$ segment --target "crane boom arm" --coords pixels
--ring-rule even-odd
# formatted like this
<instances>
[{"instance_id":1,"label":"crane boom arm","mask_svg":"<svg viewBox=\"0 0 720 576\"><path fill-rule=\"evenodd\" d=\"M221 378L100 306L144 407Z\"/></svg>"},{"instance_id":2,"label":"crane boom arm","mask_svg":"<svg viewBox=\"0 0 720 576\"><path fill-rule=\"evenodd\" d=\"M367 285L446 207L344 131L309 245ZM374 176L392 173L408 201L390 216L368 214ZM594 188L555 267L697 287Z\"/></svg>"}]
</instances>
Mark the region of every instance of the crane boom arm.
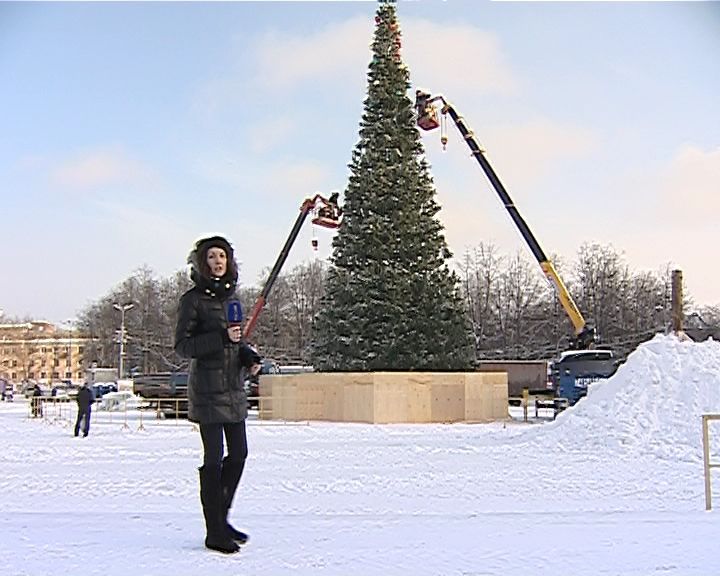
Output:
<instances>
[{"instance_id":1,"label":"crane boom arm","mask_svg":"<svg viewBox=\"0 0 720 576\"><path fill-rule=\"evenodd\" d=\"M307 216L318 204L333 209L328 215L314 219L314 222L326 227L337 227L339 223L339 213L335 199L327 200L318 193L312 198L308 198L303 201L298 215L282 249L251 311L243 332L243 338L248 339L253 330L266 303L271 290L280 273L283 266Z\"/></svg>"},{"instance_id":2,"label":"crane boom arm","mask_svg":"<svg viewBox=\"0 0 720 576\"><path fill-rule=\"evenodd\" d=\"M588 326L583 316L551 261L547 257L537 240L515 205L510 196L481 149L476 140L473 133L467 126L464 120L451 104L447 102L443 96L439 95L433 97L418 90L417 95L416 106L418 113L418 123L422 128L435 127L439 125L431 121L422 122L429 116L435 113L433 102L442 101L442 114L449 114L471 151L473 156L480 165L500 199L540 266L543 272L552 285L562 305L574 328L577 347L588 348L595 342L595 330Z\"/></svg>"}]
</instances>

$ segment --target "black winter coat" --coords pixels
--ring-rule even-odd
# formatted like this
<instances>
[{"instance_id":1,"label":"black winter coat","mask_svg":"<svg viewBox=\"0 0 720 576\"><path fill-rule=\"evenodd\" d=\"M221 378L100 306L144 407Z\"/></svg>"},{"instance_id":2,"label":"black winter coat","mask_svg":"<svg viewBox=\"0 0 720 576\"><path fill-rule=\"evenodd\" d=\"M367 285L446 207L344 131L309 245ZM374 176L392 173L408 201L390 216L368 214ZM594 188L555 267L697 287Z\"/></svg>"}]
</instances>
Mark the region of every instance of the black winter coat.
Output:
<instances>
[{"instance_id":1,"label":"black winter coat","mask_svg":"<svg viewBox=\"0 0 720 576\"><path fill-rule=\"evenodd\" d=\"M259 355L243 342L231 343L227 334L226 301L195 287L182 295L178 308L178 317L175 336L175 350L180 356L191 359L188 383L188 420L197 423L232 423L244 420L247 415L247 398L244 388L247 368L261 361Z\"/></svg>"},{"instance_id":2,"label":"black winter coat","mask_svg":"<svg viewBox=\"0 0 720 576\"><path fill-rule=\"evenodd\" d=\"M76 401L80 410L84 411L91 407L95 399L93 391L88 386L84 386L79 389L76 397Z\"/></svg>"}]
</instances>

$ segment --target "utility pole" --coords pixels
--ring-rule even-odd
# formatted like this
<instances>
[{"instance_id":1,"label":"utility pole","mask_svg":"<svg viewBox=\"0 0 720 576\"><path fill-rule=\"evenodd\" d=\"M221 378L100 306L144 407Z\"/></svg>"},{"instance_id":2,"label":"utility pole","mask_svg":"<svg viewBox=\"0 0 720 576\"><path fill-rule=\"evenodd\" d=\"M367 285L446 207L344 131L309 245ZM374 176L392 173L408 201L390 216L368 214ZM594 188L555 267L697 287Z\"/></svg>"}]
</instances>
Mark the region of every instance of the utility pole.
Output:
<instances>
[{"instance_id":1,"label":"utility pole","mask_svg":"<svg viewBox=\"0 0 720 576\"><path fill-rule=\"evenodd\" d=\"M683 330L683 321L684 317L683 302L683 278L681 270L673 270L671 278L672 292L671 315L672 313L672 330L674 333L679 335Z\"/></svg>"},{"instance_id":2,"label":"utility pole","mask_svg":"<svg viewBox=\"0 0 720 576\"><path fill-rule=\"evenodd\" d=\"M125 312L133 308L134 304L130 303L123 305L116 303L112 307L121 312L120 340L119 353L118 376L119 381L124 375L124 352L125 330Z\"/></svg>"}]
</instances>

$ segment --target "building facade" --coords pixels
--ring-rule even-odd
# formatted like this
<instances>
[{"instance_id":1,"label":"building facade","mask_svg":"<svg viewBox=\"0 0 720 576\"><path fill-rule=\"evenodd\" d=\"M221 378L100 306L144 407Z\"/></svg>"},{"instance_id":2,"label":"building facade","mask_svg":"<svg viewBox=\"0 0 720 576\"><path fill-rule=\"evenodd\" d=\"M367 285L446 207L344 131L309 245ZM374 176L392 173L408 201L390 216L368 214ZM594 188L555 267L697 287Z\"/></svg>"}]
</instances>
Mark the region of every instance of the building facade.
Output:
<instances>
[{"instance_id":1,"label":"building facade","mask_svg":"<svg viewBox=\"0 0 720 576\"><path fill-rule=\"evenodd\" d=\"M60 329L50 322L35 321L19 324L0 324L0 378L16 383L30 380L45 383L58 382L64 380L83 381L85 367L84 352L89 339L80 336L72 330Z\"/></svg>"}]
</instances>

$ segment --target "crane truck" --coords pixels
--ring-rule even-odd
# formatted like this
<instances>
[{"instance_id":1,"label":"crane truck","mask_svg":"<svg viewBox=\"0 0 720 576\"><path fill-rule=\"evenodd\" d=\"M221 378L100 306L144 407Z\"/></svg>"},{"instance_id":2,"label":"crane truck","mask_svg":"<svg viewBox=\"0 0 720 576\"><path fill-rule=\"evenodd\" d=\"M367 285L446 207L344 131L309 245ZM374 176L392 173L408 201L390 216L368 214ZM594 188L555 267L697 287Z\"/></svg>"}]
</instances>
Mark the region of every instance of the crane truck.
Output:
<instances>
[{"instance_id":1,"label":"crane truck","mask_svg":"<svg viewBox=\"0 0 720 576\"><path fill-rule=\"evenodd\" d=\"M423 130L430 131L445 125L440 121L449 115L470 149L473 156L480 165L491 184L553 288L574 329L571 346L574 350L563 353L559 359L551 365L551 376L556 395L567 400L571 406L587 393L588 382L611 376L617 368L617 363L611 350L595 350L597 339L595 328L588 325L553 264L547 256L522 216L476 140L473 133L453 106L441 95L434 95L417 89L415 105L418 126ZM441 141L444 147L447 143L447 133L441 130ZM438 116L438 104L442 115Z\"/></svg>"}]
</instances>

